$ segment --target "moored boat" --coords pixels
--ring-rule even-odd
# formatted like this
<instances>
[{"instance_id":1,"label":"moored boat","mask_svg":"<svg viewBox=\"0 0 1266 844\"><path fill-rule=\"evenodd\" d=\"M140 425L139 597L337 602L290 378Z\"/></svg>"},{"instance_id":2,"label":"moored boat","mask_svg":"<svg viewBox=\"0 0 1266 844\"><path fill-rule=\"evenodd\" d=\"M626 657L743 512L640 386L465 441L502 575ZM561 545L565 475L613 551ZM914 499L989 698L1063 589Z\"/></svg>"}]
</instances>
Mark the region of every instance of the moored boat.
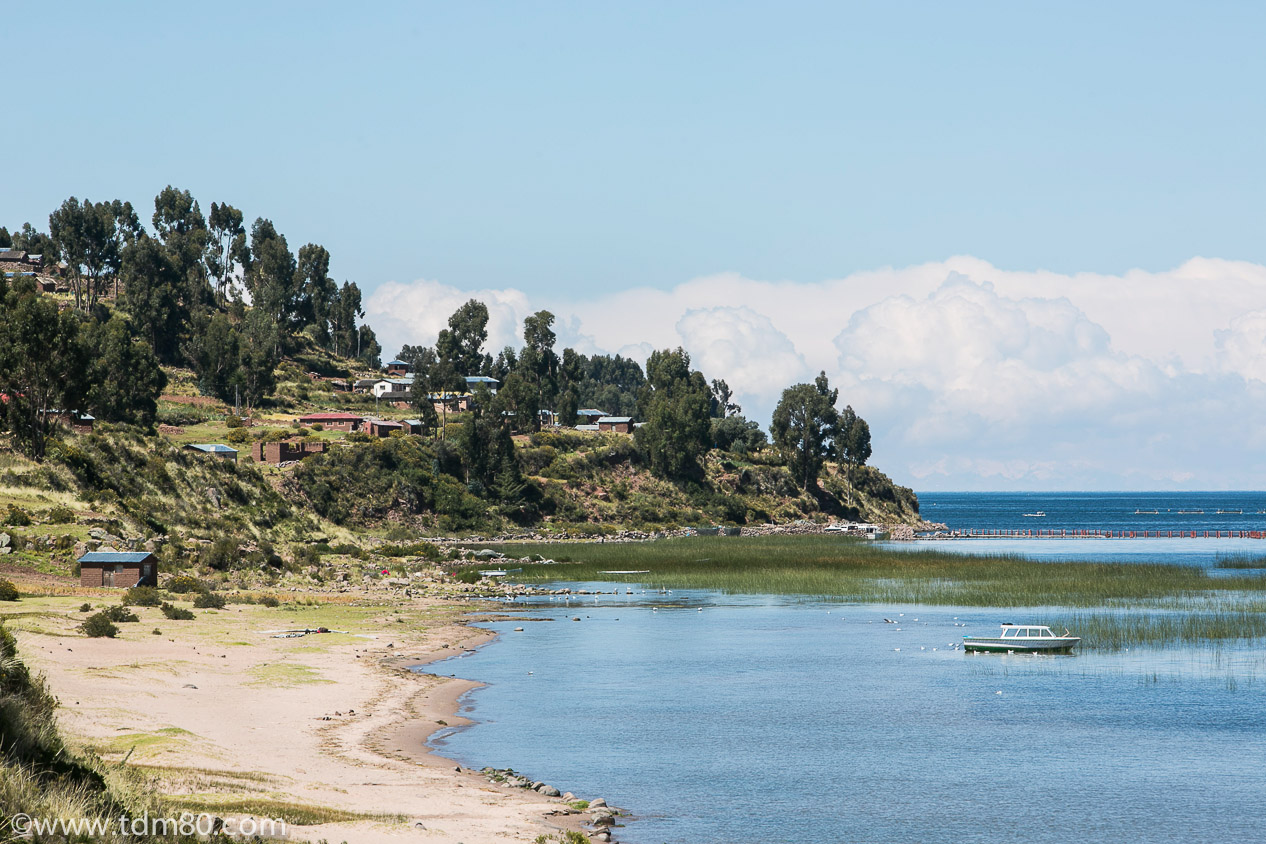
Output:
<instances>
[{"instance_id":1,"label":"moored boat","mask_svg":"<svg viewBox=\"0 0 1266 844\"><path fill-rule=\"evenodd\" d=\"M1002 630L1000 636L963 636L963 649L968 652L1069 652L1081 641L1079 637L1069 636L1067 629L1062 637L1054 634L1049 627L1034 625L1018 625L1008 623L1001 625Z\"/></svg>"}]
</instances>

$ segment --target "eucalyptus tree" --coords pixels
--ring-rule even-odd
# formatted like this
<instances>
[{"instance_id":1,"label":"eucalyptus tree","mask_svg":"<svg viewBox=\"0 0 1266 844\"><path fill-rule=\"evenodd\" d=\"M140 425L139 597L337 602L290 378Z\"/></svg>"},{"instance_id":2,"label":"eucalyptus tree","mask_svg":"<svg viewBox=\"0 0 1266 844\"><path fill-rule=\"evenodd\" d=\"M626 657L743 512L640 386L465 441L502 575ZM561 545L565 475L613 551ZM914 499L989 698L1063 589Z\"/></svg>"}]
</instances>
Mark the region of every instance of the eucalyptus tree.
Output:
<instances>
[{"instance_id":1,"label":"eucalyptus tree","mask_svg":"<svg viewBox=\"0 0 1266 844\"><path fill-rule=\"evenodd\" d=\"M213 280L216 299L222 307L226 304L238 276L249 262L249 249L241 211L227 204L218 204L213 202L208 219L208 235L204 261L209 279Z\"/></svg>"},{"instance_id":2,"label":"eucalyptus tree","mask_svg":"<svg viewBox=\"0 0 1266 844\"><path fill-rule=\"evenodd\" d=\"M646 379L639 401L639 410L645 423L634 434L639 448L646 454L652 469L663 477L674 479L697 479L703 473L699 460L710 448L710 391L702 373L690 370L690 356L680 347L675 350L654 351L647 362Z\"/></svg>"},{"instance_id":3,"label":"eucalyptus tree","mask_svg":"<svg viewBox=\"0 0 1266 844\"><path fill-rule=\"evenodd\" d=\"M835 455L835 440L839 432L839 414L835 407L839 391L831 388L823 371L812 384L797 384L785 389L772 417L770 431L774 444L782 454L794 478L804 491L815 485L824 460Z\"/></svg>"},{"instance_id":4,"label":"eucalyptus tree","mask_svg":"<svg viewBox=\"0 0 1266 844\"><path fill-rule=\"evenodd\" d=\"M492 365L481 350L488 337L487 325L490 317L486 304L472 298L457 309L449 318L447 328L440 331L435 346L438 358L451 362L460 375L464 376L481 374Z\"/></svg>"}]
</instances>

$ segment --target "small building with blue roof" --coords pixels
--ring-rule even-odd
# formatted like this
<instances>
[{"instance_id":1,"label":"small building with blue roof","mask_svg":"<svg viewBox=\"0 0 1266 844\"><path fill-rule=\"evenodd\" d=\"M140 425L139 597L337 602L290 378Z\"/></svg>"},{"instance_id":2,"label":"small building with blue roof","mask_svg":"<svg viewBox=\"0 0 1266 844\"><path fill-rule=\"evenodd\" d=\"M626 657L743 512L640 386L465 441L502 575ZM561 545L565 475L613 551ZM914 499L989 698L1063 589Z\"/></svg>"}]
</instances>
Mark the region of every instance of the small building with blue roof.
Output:
<instances>
[{"instance_id":1,"label":"small building with blue roof","mask_svg":"<svg viewBox=\"0 0 1266 844\"><path fill-rule=\"evenodd\" d=\"M158 587L158 559L152 552L125 552L101 550L87 553L79 558L81 586L90 587L119 587L128 588L141 585Z\"/></svg>"}]
</instances>

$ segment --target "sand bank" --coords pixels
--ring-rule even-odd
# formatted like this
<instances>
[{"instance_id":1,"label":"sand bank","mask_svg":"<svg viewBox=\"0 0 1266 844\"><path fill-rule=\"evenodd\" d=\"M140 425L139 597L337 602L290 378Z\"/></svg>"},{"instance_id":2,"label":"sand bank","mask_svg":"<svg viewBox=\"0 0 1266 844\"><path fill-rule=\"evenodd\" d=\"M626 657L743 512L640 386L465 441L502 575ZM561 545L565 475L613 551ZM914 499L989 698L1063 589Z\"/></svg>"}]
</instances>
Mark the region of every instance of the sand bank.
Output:
<instances>
[{"instance_id":1,"label":"sand bank","mask_svg":"<svg viewBox=\"0 0 1266 844\"><path fill-rule=\"evenodd\" d=\"M495 786L479 773L455 770L457 764L426 750L425 739L444 724L461 724L457 699L476 684L413 672L406 667L457 653L492 639L491 633L461 623L462 609L423 599L400 603L269 608L235 604L222 611L199 611L196 621L170 621L154 608L136 608L141 623L122 624L118 639L86 639L73 630L83 617L75 610L84 598L28 598L12 609L25 612L9 621L30 667L44 674L62 705L58 720L71 746L96 751L108 760L123 759L153 777L154 787L180 805L232 814L310 816L308 825L289 827L294 840L366 842L525 842L579 823L580 817L555 815L562 803L530 791ZM321 626L350 632L278 639L268 631Z\"/></svg>"}]
</instances>

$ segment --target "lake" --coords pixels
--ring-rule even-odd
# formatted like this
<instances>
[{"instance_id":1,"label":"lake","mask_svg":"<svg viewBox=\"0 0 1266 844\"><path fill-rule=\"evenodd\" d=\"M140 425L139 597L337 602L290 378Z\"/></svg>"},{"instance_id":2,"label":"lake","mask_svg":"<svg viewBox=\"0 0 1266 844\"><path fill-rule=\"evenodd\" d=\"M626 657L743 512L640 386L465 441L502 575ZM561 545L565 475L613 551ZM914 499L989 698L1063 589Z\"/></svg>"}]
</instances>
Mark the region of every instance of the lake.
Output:
<instances>
[{"instance_id":1,"label":"lake","mask_svg":"<svg viewBox=\"0 0 1266 844\"><path fill-rule=\"evenodd\" d=\"M1034 610L843 604L816 600L703 592L639 593L535 600L528 615L552 620L487 624L504 635L478 652L430 667L487 683L463 699L474 726L437 735L434 746L467 766L510 767L584 797L601 797L634 813L616 837L632 844L774 842L1133 842L1256 841L1266 827L1266 655L1258 643L1051 656L967 655L949 648L963 636L990 633L1003 621L1023 622ZM614 584L570 584L578 588L616 589Z\"/></svg>"}]
</instances>

